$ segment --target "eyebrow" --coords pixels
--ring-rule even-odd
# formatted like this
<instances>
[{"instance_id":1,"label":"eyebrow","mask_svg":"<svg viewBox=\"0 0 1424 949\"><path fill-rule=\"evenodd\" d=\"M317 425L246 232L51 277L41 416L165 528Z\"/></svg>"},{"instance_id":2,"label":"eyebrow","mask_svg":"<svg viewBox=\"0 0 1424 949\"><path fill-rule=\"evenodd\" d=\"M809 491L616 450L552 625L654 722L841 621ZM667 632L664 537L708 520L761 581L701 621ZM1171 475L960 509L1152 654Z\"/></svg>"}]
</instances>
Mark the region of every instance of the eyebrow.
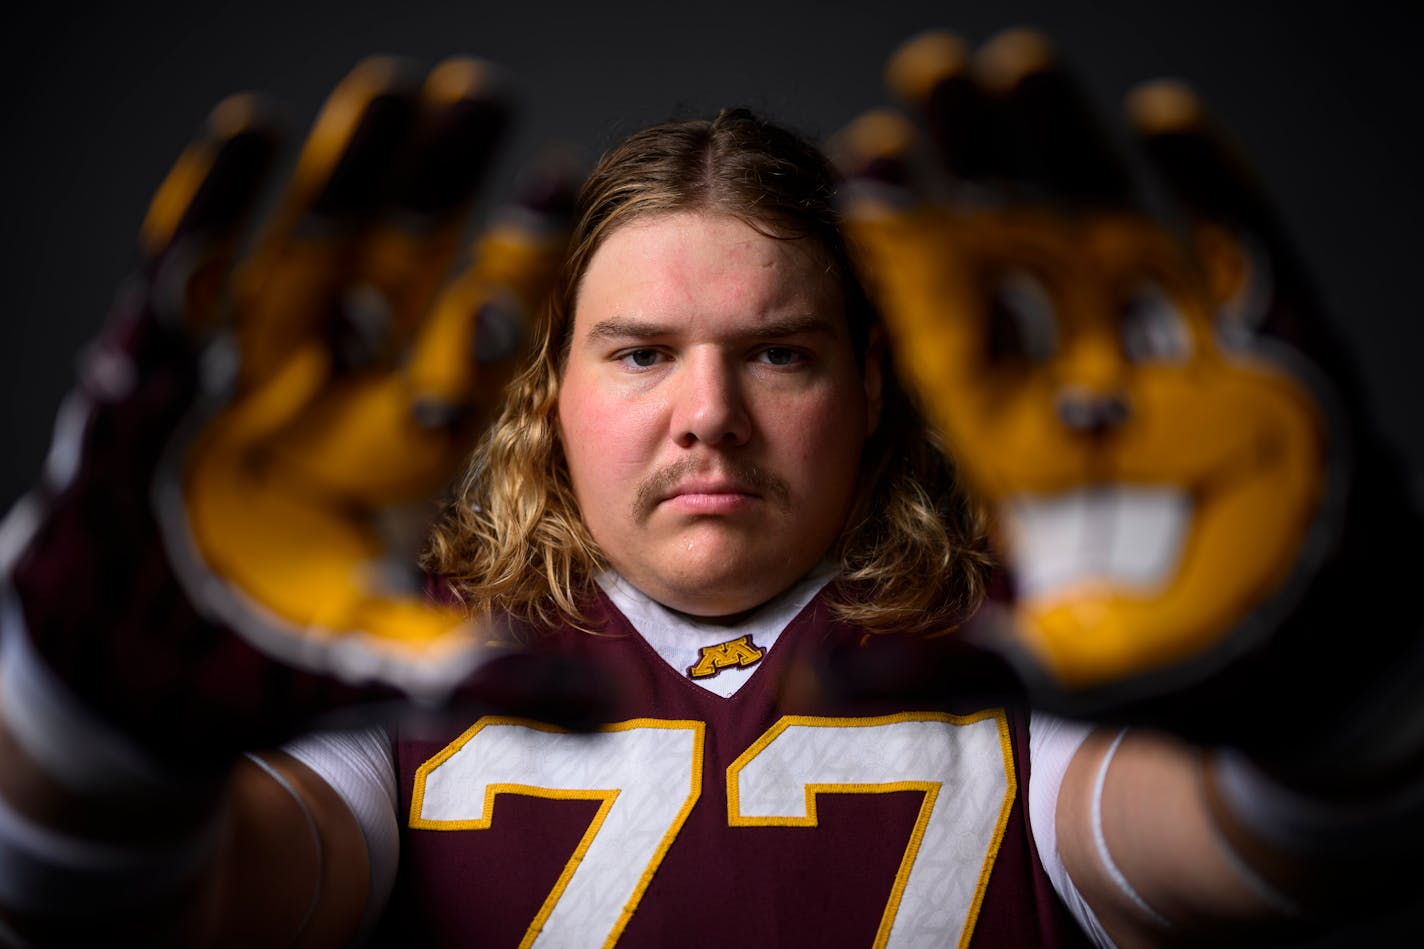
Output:
<instances>
[{"instance_id":1,"label":"eyebrow","mask_svg":"<svg viewBox=\"0 0 1424 949\"><path fill-rule=\"evenodd\" d=\"M780 317L750 329L745 335L759 339L773 339L808 334L836 335L836 324L830 317L816 314ZM587 339L592 341L635 338L655 338L674 334L674 325L623 317L611 317L595 324L588 330Z\"/></svg>"}]
</instances>

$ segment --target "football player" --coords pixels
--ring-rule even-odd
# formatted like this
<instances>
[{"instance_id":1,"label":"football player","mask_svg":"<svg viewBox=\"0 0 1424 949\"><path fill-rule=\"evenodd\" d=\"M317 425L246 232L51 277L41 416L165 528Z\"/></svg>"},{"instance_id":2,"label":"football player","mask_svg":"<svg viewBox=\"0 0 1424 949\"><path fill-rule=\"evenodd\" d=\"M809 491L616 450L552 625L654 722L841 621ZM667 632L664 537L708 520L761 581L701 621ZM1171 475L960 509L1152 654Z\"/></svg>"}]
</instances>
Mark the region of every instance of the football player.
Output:
<instances>
[{"instance_id":1,"label":"football player","mask_svg":"<svg viewBox=\"0 0 1424 949\"><path fill-rule=\"evenodd\" d=\"M1271 753L1227 669L1300 625L1301 590L1339 582L1337 458L1364 456L1341 445L1334 397L1259 340L1277 339L1287 279L1262 292L1259 262L1281 251L1244 216L1218 229L1187 245L1125 201L1103 153L1082 157L1055 139L1045 173L1016 145L950 165L966 195L918 197L907 126L877 117L847 134L852 223L877 308L860 288L827 160L797 136L741 110L641 131L608 153L580 189L565 250L559 187L537 187L480 242L472 266L441 290L476 175L503 118L496 83L481 65L455 60L415 85L395 63L370 61L339 86L308 141L285 200L250 258L233 268L238 233L271 149L252 102L229 101L159 190L143 232L147 262L64 411L44 483L8 521L0 715L0 934L23 945L118 933L150 943L344 945L360 939L525 945L1130 945L1311 923L1321 880L1412 824L1407 770L1419 743L1406 728L1379 742L1370 729L1406 705L1356 703L1326 734L1344 780L1298 747ZM1045 44L1015 33L970 60L940 36L897 58L898 85L938 129L991 114L985 142L1075 116ZM406 508L445 480L494 408L527 312L538 310L531 351L435 529L424 559L434 590L399 570ZM887 359L892 345L1001 530L1017 590L971 622L989 584L985 521ZM1240 738L1252 758L1211 754L1145 729L1099 731L1026 708L1019 679L1040 706L1169 725L1195 739ZM317 715L387 703L399 692L427 711L374 728L297 732ZM1200 113L1184 91L1142 105L1147 127L1203 144ZM1219 340L1211 321L1236 306L1256 314ZM1323 656L1309 638L1293 671L1311 674ZM1208 694L1213 714L1183 714Z\"/></svg>"}]
</instances>

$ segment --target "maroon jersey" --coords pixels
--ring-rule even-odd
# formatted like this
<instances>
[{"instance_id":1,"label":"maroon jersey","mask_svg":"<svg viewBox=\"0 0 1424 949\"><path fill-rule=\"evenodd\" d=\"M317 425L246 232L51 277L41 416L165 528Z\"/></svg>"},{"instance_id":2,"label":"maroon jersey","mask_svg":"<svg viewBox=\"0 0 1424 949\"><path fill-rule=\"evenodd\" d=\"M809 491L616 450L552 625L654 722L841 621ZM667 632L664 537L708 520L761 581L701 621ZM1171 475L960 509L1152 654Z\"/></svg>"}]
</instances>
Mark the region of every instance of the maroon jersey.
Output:
<instances>
[{"instance_id":1,"label":"maroon jersey","mask_svg":"<svg viewBox=\"0 0 1424 949\"><path fill-rule=\"evenodd\" d=\"M470 946L1056 946L1085 944L1042 871L1027 823L1027 727L1023 716L997 709L827 708L795 685L798 660L862 634L831 620L822 596L815 597L767 651L731 627L724 647L711 648L689 668L674 669L602 598L594 608L603 634L559 629L549 642L617 679L623 702L616 722L594 735L576 735L531 722L492 716L448 727L405 728L395 739L403 834L400 878L382 933L393 942ZM751 675L730 698L711 693L693 680L734 664Z\"/></svg>"}]
</instances>

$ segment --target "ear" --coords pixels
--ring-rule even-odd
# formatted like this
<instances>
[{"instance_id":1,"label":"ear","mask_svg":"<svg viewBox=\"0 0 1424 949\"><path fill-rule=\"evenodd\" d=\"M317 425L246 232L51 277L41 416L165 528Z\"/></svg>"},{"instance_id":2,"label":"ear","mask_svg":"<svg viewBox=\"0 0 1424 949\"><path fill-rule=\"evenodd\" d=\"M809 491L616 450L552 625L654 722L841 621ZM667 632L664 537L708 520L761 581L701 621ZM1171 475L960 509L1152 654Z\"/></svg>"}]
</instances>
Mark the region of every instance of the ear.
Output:
<instances>
[{"instance_id":1,"label":"ear","mask_svg":"<svg viewBox=\"0 0 1424 949\"><path fill-rule=\"evenodd\" d=\"M866 438L870 437L877 430L883 409L883 380L885 368L885 338L883 325L879 321L870 327L867 336L865 358L862 375L867 407L867 419Z\"/></svg>"},{"instance_id":2,"label":"ear","mask_svg":"<svg viewBox=\"0 0 1424 949\"><path fill-rule=\"evenodd\" d=\"M1193 249L1204 270L1208 291L1218 319L1237 324L1248 330L1258 330L1269 311L1272 291L1270 267L1263 250L1252 242L1249 236L1212 222L1200 221L1194 223L1191 232Z\"/></svg>"}]
</instances>

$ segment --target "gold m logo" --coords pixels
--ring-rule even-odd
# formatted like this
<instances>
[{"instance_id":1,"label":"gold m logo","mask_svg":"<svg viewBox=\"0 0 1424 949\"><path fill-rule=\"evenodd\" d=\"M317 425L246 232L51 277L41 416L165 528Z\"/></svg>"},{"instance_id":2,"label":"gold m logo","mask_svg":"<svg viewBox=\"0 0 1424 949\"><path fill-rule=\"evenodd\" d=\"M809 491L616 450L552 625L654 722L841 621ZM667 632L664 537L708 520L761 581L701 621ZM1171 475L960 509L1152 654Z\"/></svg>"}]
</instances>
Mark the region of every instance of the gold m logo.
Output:
<instances>
[{"instance_id":1,"label":"gold m logo","mask_svg":"<svg viewBox=\"0 0 1424 949\"><path fill-rule=\"evenodd\" d=\"M753 665L761 660L765 654L764 650L756 645L749 634L730 641L700 648L698 661L688 668L687 673L690 677L696 679L713 677L724 669L735 667L745 667Z\"/></svg>"}]
</instances>

